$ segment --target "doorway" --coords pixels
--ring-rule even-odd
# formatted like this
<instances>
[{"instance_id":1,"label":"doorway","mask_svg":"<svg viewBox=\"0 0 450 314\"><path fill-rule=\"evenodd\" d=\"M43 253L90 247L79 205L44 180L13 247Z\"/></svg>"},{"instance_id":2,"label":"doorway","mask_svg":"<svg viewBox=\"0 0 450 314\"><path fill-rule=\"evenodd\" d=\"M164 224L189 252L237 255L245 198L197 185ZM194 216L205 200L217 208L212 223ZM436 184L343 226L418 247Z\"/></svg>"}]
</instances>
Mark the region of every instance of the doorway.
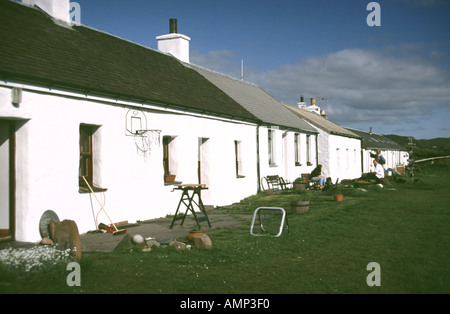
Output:
<instances>
[{"instance_id":1,"label":"doorway","mask_svg":"<svg viewBox=\"0 0 450 314\"><path fill-rule=\"evenodd\" d=\"M208 142L209 138L198 138L198 184L206 184L208 187L209 179L209 174L208 167L209 169L208 158L208 150L209 152Z\"/></svg>"},{"instance_id":2,"label":"doorway","mask_svg":"<svg viewBox=\"0 0 450 314\"><path fill-rule=\"evenodd\" d=\"M15 123L8 120L0 120L0 239L6 239L10 238L13 239L15 235Z\"/></svg>"}]
</instances>

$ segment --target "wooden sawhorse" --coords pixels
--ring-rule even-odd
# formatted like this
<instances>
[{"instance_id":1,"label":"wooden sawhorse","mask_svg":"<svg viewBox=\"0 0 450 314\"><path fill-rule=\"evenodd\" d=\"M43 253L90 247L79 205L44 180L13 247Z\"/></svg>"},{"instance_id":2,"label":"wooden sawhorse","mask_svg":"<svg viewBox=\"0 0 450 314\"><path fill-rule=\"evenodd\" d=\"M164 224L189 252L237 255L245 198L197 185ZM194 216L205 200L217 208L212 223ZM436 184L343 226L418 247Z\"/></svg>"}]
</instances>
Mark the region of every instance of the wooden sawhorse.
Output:
<instances>
[{"instance_id":1,"label":"wooden sawhorse","mask_svg":"<svg viewBox=\"0 0 450 314\"><path fill-rule=\"evenodd\" d=\"M201 190L209 189L203 184L183 184L181 185L176 185L176 188L173 190L181 190L182 194L176 211L171 224L170 228L172 228L176 220L182 219L181 224L179 225L183 225L185 219L189 211L193 214L195 220L198 228L200 226L200 222L207 221L209 227L212 228L204 206L201 197ZM186 206L186 210L184 214L180 215L179 214L180 207L182 203ZM194 203L200 211L200 213L204 215L204 217L197 217L197 213L195 212ZM198 198L198 204L194 199L196 194Z\"/></svg>"}]
</instances>

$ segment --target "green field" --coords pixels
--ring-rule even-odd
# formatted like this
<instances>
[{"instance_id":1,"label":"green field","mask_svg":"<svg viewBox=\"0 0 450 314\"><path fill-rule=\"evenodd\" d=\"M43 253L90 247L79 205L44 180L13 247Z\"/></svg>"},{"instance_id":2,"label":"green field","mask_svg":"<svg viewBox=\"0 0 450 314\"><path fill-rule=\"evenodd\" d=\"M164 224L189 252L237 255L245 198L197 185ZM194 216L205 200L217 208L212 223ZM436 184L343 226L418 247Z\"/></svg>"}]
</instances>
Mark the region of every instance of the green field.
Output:
<instances>
[{"instance_id":1,"label":"green field","mask_svg":"<svg viewBox=\"0 0 450 314\"><path fill-rule=\"evenodd\" d=\"M81 270L81 286L68 287L66 278L70 272L66 270L66 263L31 272L16 271L0 263L0 293L116 293L193 294L337 294L356 293L407 294L450 293L450 166L443 162L432 165L422 165L421 171L416 173L417 183L400 183L393 183L382 188L372 187L366 192L350 189L346 191L343 202L334 202L331 195L323 192L312 193L310 210L303 215L288 215L290 233L277 238L253 236L249 234L250 221L244 222L242 227L235 229L224 229L219 232L210 234L214 246L211 250L176 251L172 248L154 248L150 253L131 252L95 253L85 254L80 262ZM258 195L250 197L231 207L216 210L231 214L251 214L259 206L277 206L288 208L291 201L299 197L294 193L285 193L278 195ZM373 271L366 266L373 261L380 265L380 286L368 286L366 279Z\"/></svg>"}]
</instances>

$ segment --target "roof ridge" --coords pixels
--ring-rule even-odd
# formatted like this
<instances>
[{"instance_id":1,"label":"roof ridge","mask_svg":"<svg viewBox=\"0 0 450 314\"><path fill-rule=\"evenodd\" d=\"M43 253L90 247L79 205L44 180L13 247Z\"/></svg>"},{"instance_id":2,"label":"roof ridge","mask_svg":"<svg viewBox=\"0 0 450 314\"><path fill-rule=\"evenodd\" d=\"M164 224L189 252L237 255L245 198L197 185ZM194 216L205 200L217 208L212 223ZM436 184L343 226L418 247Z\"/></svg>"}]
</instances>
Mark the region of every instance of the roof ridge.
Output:
<instances>
[{"instance_id":1,"label":"roof ridge","mask_svg":"<svg viewBox=\"0 0 450 314\"><path fill-rule=\"evenodd\" d=\"M213 70L197 64L182 62L185 66L192 66L197 67L204 70L208 71L215 74L220 75L233 80L257 87L261 88L260 86L254 83L242 80L243 79L239 79L227 74L219 72L220 71Z\"/></svg>"},{"instance_id":2,"label":"roof ridge","mask_svg":"<svg viewBox=\"0 0 450 314\"><path fill-rule=\"evenodd\" d=\"M307 120L311 123L323 129L331 134L336 134L348 137L353 137L360 138L360 136L354 133L342 126L326 118L325 118L318 114L292 105L287 104L282 102L283 105L290 110L295 113L297 113ZM333 125L336 129L337 126L337 131L330 128L320 122L322 122ZM314 117L320 119L324 119L320 121L315 121L309 117ZM341 132L344 131L345 133Z\"/></svg>"}]
</instances>

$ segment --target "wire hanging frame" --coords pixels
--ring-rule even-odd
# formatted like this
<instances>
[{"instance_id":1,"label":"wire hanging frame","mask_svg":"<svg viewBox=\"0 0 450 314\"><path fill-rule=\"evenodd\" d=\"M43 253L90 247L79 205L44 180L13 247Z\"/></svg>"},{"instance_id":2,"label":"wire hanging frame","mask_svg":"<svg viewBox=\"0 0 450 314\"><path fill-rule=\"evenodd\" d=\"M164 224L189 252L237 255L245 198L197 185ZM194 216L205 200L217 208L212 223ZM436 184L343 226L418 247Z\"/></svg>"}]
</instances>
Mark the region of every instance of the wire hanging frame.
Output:
<instances>
[{"instance_id":1,"label":"wire hanging frame","mask_svg":"<svg viewBox=\"0 0 450 314\"><path fill-rule=\"evenodd\" d=\"M160 136L161 130L151 129L149 130L136 130L134 134L133 134L136 147L138 151L139 152L145 156L151 152L151 147L158 146L159 148L160 144Z\"/></svg>"}]
</instances>

